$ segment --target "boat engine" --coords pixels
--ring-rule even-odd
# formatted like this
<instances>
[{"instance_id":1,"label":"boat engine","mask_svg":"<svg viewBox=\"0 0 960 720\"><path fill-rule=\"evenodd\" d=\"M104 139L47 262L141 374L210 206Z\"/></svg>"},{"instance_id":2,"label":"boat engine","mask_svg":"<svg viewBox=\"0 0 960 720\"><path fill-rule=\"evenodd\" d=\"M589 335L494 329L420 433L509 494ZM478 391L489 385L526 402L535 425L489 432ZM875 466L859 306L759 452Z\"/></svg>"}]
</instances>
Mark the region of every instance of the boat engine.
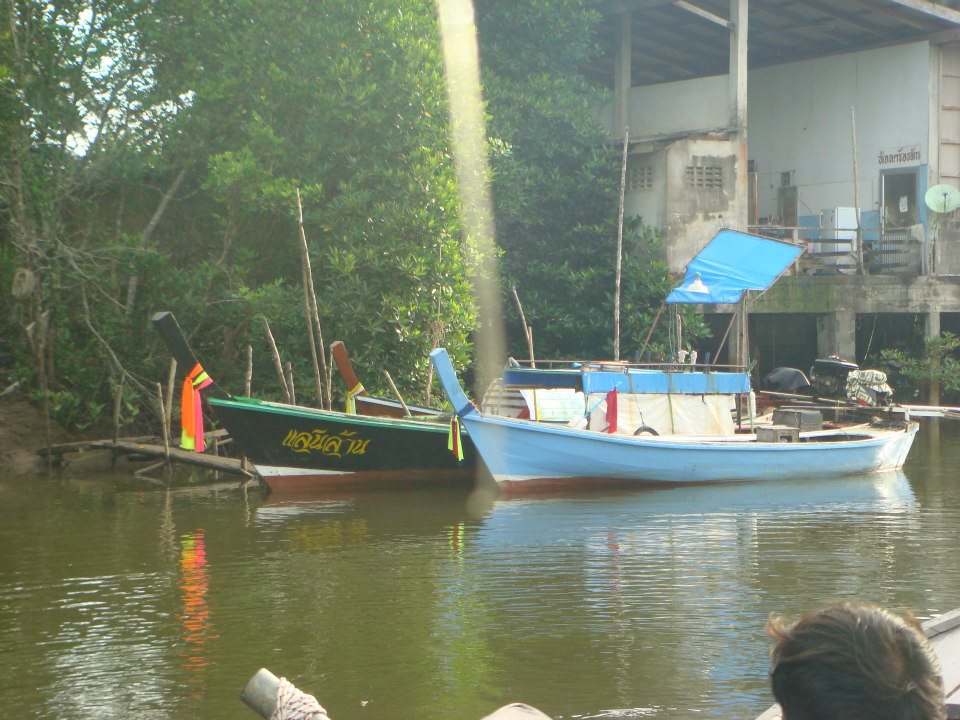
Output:
<instances>
[{"instance_id":1,"label":"boat engine","mask_svg":"<svg viewBox=\"0 0 960 720\"><path fill-rule=\"evenodd\" d=\"M872 369L860 369L856 363L843 360L835 355L829 358L816 360L810 371L810 380L814 397L841 399L845 399L863 406L884 407L891 404L893 391L887 383L887 376L883 371Z\"/></svg>"},{"instance_id":2,"label":"boat engine","mask_svg":"<svg viewBox=\"0 0 960 720\"><path fill-rule=\"evenodd\" d=\"M809 380L812 387L814 397L833 398L842 398L846 397L847 378L850 372L859 370L858 364L843 360L836 356L815 360L809 372Z\"/></svg>"}]
</instances>

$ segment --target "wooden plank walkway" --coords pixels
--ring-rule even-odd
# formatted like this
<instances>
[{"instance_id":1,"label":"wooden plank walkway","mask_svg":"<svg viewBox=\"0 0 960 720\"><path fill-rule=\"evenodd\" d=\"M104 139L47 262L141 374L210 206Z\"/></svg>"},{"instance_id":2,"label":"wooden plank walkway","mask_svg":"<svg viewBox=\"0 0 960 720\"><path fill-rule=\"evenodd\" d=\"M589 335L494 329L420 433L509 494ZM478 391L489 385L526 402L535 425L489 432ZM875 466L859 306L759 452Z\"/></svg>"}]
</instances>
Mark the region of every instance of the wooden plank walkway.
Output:
<instances>
[{"instance_id":1,"label":"wooden plank walkway","mask_svg":"<svg viewBox=\"0 0 960 720\"><path fill-rule=\"evenodd\" d=\"M949 720L960 720L960 608L923 622L922 626L940 662L947 707L947 716ZM779 705L775 704L760 715L755 720L779 720L782 714Z\"/></svg>"},{"instance_id":2,"label":"wooden plank walkway","mask_svg":"<svg viewBox=\"0 0 960 720\"><path fill-rule=\"evenodd\" d=\"M115 442L111 439L80 441L55 445L37 450L38 456L53 456L60 462L65 455L95 450L104 450L131 457L146 459L164 460L168 457L173 462L234 474L252 476L251 472L243 469L239 459L185 450L171 445L168 451L163 445L160 438L152 436L121 438ZM211 449L217 444L221 446L231 441L226 431L222 429L206 433L204 438Z\"/></svg>"},{"instance_id":3,"label":"wooden plank walkway","mask_svg":"<svg viewBox=\"0 0 960 720\"><path fill-rule=\"evenodd\" d=\"M902 414L907 413L912 417L925 417L944 418L954 420L960 420L960 408L947 406L912 405L906 404L897 404L891 411Z\"/></svg>"}]
</instances>

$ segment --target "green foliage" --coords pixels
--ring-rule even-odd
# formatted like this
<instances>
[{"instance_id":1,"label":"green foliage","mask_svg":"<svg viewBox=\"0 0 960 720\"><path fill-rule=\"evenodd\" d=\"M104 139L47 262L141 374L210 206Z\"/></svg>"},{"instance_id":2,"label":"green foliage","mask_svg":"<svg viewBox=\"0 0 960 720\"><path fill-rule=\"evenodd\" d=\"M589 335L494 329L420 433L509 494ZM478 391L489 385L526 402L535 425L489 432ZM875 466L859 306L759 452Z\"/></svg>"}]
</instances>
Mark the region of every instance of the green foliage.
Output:
<instances>
[{"instance_id":1,"label":"green foliage","mask_svg":"<svg viewBox=\"0 0 960 720\"><path fill-rule=\"evenodd\" d=\"M125 375L122 416L128 424L153 423L156 379L166 378L168 355L147 323L154 310L173 310L212 376L231 390L241 391L248 343L254 349L254 394L280 397L261 318L267 318L284 362L293 362L299 401L311 402L313 377L306 329L297 192L300 196L325 344L342 339L369 390L388 394L381 370L388 369L408 401L422 398L431 347L444 343L459 368L468 367L475 313L462 241L461 210L450 149L441 55L433 0L392 0L360 5L327 0L169 0L163 3L24 0L10 5L0 34L0 279L9 282L17 268L28 268L37 279L35 292L16 301L2 295L0 357L10 377L30 377L51 414L77 427L109 416L115 384ZM579 69L593 57L597 11L587 0L486 1L477 7L504 290L517 287L541 355L592 356L611 353L619 149L608 147L593 114L602 92L585 83ZM622 302L623 354L636 352L667 287L663 266L656 261L656 236L635 221L626 223ZM525 347L511 295L504 302L515 355Z\"/></svg>"},{"instance_id":2,"label":"green foliage","mask_svg":"<svg viewBox=\"0 0 960 720\"><path fill-rule=\"evenodd\" d=\"M299 285L300 271L294 195L299 187L303 196L305 233L309 243L325 340L344 339L372 389L384 390L378 369L388 368L404 392L422 393L431 341L429 329L440 322L446 331L442 339L462 360L474 315L460 249L456 190L447 144L440 55L432 3L391 2L353 8L331 1L314 4L307 13L299 1L274 2L266 15L256 3L213 3L216 8L230 8L211 25L203 14L190 9L192 24L178 29L202 40L193 47L198 74L190 79L197 95L186 125L206 127L220 122L219 151L211 157L206 183L221 207L224 233L238 227L235 246L249 248L261 261L270 256L271 277L262 263L251 280ZM273 216L279 231L269 237L245 235L250 216ZM278 344L286 346L303 333L303 321L276 329ZM287 316L302 316L300 298L284 309ZM310 373L304 352L297 369Z\"/></svg>"},{"instance_id":3,"label":"green foliage","mask_svg":"<svg viewBox=\"0 0 960 720\"><path fill-rule=\"evenodd\" d=\"M522 358L528 354L511 287L516 287L527 321L534 331L535 351L539 357L610 357L613 353L617 228L621 149L611 145L595 114L605 91L587 83L580 70L598 51L593 37L600 17L594 3L578 0L538 0L526 3L486 0L476 5L484 88L490 116L494 200L499 244L503 247L504 304L512 354ZM655 232L628 218L624 230L621 299L621 356L628 357L640 350L646 331L669 287L665 265L657 259L658 239ZM661 329L653 339L659 347L667 341Z\"/></svg>"},{"instance_id":4,"label":"green foliage","mask_svg":"<svg viewBox=\"0 0 960 720\"><path fill-rule=\"evenodd\" d=\"M23 327L49 317L50 332L42 348L3 355L37 380L38 396L59 419L79 426L85 408L111 404L110 382L124 370L144 406L154 405L154 381L164 376L168 356L145 321L157 309L173 309L212 374L230 389L241 390L248 343L254 347L255 392L276 397L279 391L260 317L267 317L284 360L293 362L299 399L310 402L313 377L307 341L296 196L299 191L325 342L343 338L371 391L386 392L380 369L387 368L411 402L423 393L429 349L442 341L462 368L467 362L474 313L460 241L459 204L448 146L442 67L433 2L398 0L356 7L328 0L306 5L298 0L171 0L165 4L121 2L106 5L74 0L53 5L27 0L4 17L20 44L0 43L0 79L1 129L15 140L1 148L0 278L25 265L37 273L39 292L3 314L4 337L26 338Z\"/></svg>"},{"instance_id":5,"label":"green foliage","mask_svg":"<svg viewBox=\"0 0 960 720\"><path fill-rule=\"evenodd\" d=\"M912 395L919 384L928 384L934 381L938 382L942 391L953 394L960 392L960 359L957 354L960 349L960 338L949 332L944 332L941 336L924 338L923 347L913 353L902 349L886 349L881 351L880 356L885 367L892 371L891 382L895 383L898 394ZM899 379L904 378L907 382L903 382Z\"/></svg>"}]
</instances>

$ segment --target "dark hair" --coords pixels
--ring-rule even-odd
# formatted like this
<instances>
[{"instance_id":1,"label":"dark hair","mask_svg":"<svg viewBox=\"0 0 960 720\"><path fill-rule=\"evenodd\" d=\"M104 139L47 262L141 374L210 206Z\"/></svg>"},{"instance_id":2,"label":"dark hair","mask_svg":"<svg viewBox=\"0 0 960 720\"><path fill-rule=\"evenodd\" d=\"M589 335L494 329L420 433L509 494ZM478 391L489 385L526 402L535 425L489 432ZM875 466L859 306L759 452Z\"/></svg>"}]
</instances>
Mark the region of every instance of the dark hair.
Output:
<instances>
[{"instance_id":1,"label":"dark hair","mask_svg":"<svg viewBox=\"0 0 960 720\"><path fill-rule=\"evenodd\" d=\"M777 643L772 651L771 685L774 696L781 706L785 720L944 720L946 716L941 673L938 660L917 621L909 614L900 615L875 605L852 601L842 601L806 615L793 624L773 616L768 620L767 633Z\"/></svg>"}]
</instances>

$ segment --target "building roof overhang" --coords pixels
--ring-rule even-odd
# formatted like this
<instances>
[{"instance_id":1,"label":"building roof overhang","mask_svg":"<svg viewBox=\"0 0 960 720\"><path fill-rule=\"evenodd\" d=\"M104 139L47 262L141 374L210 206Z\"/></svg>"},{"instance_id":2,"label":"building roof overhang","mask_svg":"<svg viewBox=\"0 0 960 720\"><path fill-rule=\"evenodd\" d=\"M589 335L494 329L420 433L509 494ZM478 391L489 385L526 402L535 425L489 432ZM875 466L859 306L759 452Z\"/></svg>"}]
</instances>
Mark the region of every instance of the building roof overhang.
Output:
<instances>
[{"instance_id":1,"label":"building roof overhang","mask_svg":"<svg viewBox=\"0 0 960 720\"><path fill-rule=\"evenodd\" d=\"M749 0L748 67L754 69L914 41L960 42L960 0ZM612 85L619 26L624 12L630 12L631 34L631 85L638 86L725 74L729 69L730 0L607 0L603 6L603 29L598 38L602 55L584 70L597 83Z\"/></svg>"}]
</instances>

